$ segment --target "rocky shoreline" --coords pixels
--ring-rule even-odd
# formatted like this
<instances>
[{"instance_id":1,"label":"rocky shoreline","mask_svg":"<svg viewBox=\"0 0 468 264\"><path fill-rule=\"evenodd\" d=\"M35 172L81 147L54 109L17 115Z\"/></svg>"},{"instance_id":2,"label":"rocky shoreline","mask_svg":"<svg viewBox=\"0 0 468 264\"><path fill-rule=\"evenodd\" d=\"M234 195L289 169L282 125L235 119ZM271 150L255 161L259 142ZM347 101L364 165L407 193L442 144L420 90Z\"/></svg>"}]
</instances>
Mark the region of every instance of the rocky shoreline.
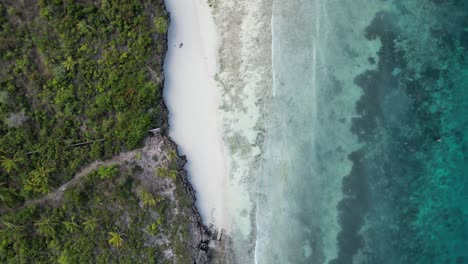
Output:
<instances>
[{"instance_id":1,"label":"rocky shoreline","mask_svg":"<svg viewBox=\"0 0 468 264\"><path fill-rule=\"evenodd\" d=\"M187 248L195 263L200 264L210 263L212 253L217 244L216 237L216 233L213 228L208 227L203 224L201 217L195 204L196 200L196 191L194 190L187 177L187 172L184 167L187 161L185 156L182 156L177 153L178 157L178 175L183 185L185 193L191 198L189 210L185 214L189 219L190 241L186 241ZM164 141L167 141L171 149L177 150L177 145L165 132L162 136Z\"/></svg>"}]
</instances>

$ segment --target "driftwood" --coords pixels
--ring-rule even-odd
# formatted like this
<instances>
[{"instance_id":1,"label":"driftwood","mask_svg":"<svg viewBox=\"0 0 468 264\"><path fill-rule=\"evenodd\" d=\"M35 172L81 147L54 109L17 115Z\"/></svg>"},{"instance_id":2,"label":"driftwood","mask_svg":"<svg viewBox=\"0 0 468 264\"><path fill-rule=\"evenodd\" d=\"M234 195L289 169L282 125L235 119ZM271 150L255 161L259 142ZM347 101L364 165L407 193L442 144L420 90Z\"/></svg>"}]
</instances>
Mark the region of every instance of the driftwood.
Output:
<instances>
[{"instance_id":1,"label":"driftwood","mask_svg":"<svg viewBox=\"0 0 468 264\"><path fill-rule=\"evenodd\" d=\"M148 134L151 136L153 136L161 132L161 129L159 128L154 128L156 129L152 129L148 131Z\"/></svg>"}]
</instances>

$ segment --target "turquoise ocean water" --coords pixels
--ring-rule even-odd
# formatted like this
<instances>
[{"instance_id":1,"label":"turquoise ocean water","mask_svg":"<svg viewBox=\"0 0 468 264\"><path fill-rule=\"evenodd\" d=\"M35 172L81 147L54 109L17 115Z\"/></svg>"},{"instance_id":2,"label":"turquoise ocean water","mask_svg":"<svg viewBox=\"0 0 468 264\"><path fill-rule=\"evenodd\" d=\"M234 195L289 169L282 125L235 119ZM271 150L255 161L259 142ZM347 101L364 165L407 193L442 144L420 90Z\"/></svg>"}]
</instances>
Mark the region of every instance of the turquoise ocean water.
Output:
<instances>
[{"instance_id":1,"label":"turquoise ocean water","mask_svg":"<svg viewBox=\"0 0 468 264\"><path fill-rule=\"evenodd\" d=\"M273 49L274 97L268 104L267 128L257 202L257 237L255 257L257 263L309 263L423 264L468 263L468 0L276 0L272 19Z\"/></svg>"}]
</instances>

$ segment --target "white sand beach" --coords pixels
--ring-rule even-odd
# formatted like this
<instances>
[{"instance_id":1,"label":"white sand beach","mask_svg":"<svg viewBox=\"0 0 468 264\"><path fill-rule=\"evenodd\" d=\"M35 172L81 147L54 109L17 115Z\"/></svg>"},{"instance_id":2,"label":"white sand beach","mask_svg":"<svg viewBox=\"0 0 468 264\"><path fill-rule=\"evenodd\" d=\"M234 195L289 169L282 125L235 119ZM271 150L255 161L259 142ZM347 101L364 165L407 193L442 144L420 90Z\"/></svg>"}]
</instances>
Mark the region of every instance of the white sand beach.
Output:
<instances>
[{"instance_id":1,"label":"white sand beach","mask_svg":"<svg viewBox=\"0 0 468 264\"><path fill-rule=\"evenodd\" d=\"M206 225L214 224L218 229L230 230L230 218L227 214L227 201L228 161L223 145L221 119L219 113L220 92L214 79L217 69L218 38L213 18L208 4L203 0L167 0L166 4L172 20L169 29L169 47L164 67L165 81L164 98L169 110L170 135L178 145L180 153L187 156L188 162L186 166L189 175L189 179L197 193L197 206Z\"/></svg>"}]
</instances>

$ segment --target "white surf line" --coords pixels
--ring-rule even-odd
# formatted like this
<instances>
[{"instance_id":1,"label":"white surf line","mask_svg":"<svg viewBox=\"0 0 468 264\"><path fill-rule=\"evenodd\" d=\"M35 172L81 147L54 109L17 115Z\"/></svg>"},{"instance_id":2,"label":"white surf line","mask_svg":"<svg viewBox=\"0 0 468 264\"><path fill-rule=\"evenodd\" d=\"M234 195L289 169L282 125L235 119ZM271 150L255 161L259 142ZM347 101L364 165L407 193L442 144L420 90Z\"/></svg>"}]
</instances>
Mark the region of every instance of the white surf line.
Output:
<instances>
[{"instance_id":1,"label":"white surf line","mask_svg":"<svg viewBox=\"0 0 468 264\"><path fill-rule=\"evenodd\" d=\"M216 28L210 9L204 0L166 0L167 8L171 15L171 23L169 29L169 47L164 65L165 81L164 98L169 110L169 134L179 146L179 150L182 154L187 156L187 163L185 167L188 172L189 179L197 193L197 205L205 225L214 224L218 229L230 230L230 218L226 216L226 200L225 196L228 176L227 159L224 153L219 113L219 91L214 78L217 68L217 55L218 49Z\"/></svg>"}]
</instances>

